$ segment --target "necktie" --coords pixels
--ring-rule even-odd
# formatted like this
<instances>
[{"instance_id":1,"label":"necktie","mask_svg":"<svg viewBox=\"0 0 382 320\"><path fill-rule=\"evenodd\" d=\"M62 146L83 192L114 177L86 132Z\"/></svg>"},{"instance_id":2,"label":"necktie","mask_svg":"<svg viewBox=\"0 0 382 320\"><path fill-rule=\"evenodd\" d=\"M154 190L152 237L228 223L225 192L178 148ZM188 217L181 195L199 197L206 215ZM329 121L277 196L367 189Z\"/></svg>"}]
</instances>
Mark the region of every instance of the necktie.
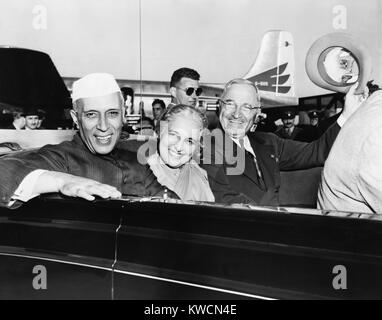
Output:
<instances>
[{"instance_id":1,"label":"necktie","mask_svg":"<svg viewBox=\"0 0 382 320\"><path fill-rule=\"evenodd\" d=\"M248 152L252 155L256 169L259 183L261 188L264 189L265 189L265 184L263 180L262 174L258 164L256 155L251 153L252 152L247 151L244 146L244 139L242 138L243 139L239 139L239 143L241 148L247 152Z\"/></svg>"}]
</instances>

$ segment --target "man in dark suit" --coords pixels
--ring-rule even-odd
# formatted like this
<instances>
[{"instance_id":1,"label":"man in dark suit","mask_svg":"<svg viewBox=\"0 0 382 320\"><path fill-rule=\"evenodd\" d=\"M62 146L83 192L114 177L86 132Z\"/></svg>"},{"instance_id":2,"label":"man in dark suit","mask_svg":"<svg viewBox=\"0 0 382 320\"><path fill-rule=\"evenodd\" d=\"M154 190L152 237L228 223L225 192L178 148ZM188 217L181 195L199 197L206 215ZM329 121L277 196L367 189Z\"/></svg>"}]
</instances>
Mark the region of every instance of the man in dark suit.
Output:
<instances>
[{"instance_id":1,"label":"man in dark suit","mask_svg":"<svg viewBox=\"0 0 382 320\"><path fill-rule=\"evenodd\" d=\"M208 146L208 138L204 144L202 166L208 173L210 185L217 202L232 203L248 203L264 205L279 205L280 171L296 170L322 166L339 131L341 126L354 110L354 106L349 106L335 123L317 141L306 143L279 138L274 133L260 132L254 132L258 119L261 114L260 96L257 88L252 82L242 79L231 80L225 87L220 102L220 112L219 116L221 128L211 133L212 143Z\"/></svg>"},{"instance_id":2,"label":"man in dark suit","mask_svg":"<svg viewBox=\"0 0 382 320\"><path fill-rule=\"evenodd\" d=\"M65 195L92 200L97 196L104 198L113 198L120 197L121 193L140 196L147 195L155 195L162 192L162 188L146 167L137 162L136 155L119 142L124 116L124 105L122 95L114 77L108 74L91 74L73 83L72 106L71 115L79 131L72 141L64 142L58 145L48 145L36 151L30 151L0 158L0 206L15 207L42 193L59 192Z\"/></svg>"}]
</instances>

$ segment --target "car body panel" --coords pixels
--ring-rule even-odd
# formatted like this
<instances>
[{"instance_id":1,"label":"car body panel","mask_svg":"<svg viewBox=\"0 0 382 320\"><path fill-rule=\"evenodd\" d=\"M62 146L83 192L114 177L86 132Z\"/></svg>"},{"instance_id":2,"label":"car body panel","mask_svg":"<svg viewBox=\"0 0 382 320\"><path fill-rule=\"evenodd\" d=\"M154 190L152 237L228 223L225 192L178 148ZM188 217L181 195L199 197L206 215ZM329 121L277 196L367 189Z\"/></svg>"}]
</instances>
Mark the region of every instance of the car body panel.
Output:
<instances>
[{"instance_id":1,"label":"car body panel","mask_svg":"<svg viewBox=\"0 0 382 320\"><path fill-rule=\"evenodd\" d=\"M54 257L57 261L47 257L41 257L39 253L32 252L16 255L13 251L11 255L6 255L2 252L0 255L0 299L25 299L36 300L47 299L51 300L56 299L82 299L103 300L111 298L111 294L112 275L111 268L94 267L94 265L86 265L82 263L65 262L58 257ZM47 271L47 285L46 290L33 287L33 280L40 274L32 272L36 266L43 266Z\"/></svg>"},{"instance_id":2,"label":"car body panel","mask_svg":"<svg viewBox=\"0 0 382 320\"><path fill-rule=\"evenodd\" d=\"M353 213L338 213L307 209L280 207L276 208L235 205L228 206L209 203L182 202L178 200L124 197L120 200L98 200L91 202L58 197L54 195L35 199L16 210L0 208L0 224L1 298L12 299L22 298L147 299L335 299L382 298L382 281L379 276L382 266L382 230L380 217ZM32 289L31 282L33 278L32 269L35 263L47 267L48 289L45 294ZM347 290L337 290L333 286L335 266L344 266L347 271Z\"/></svg>"}]
</instances>

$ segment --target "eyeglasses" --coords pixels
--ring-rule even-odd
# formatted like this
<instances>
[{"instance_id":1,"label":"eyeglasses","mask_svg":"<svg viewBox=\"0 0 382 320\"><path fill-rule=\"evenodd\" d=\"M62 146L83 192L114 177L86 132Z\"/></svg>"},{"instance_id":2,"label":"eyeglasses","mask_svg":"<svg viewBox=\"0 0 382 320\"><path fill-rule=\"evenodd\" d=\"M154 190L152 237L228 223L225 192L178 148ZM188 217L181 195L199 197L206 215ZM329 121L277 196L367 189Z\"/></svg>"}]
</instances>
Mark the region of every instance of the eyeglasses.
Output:
<instances>
[{"instance_id":1,"label":"eyeglasses","mask_svg":"<svg viewBox=\"0 0 382 320\"><path fill-rule=\"evenodd\" d=\"M235 102L230 100L226 101L224 100L220 100L221 103L225 105L226 109L229 111L234 111L236 110L238 106ZM248 113L252 111L253 110L261 110L261 106L253 106L249 104L245 103L240 106L243 111Z\"/></svg>"},{"instance_id":2,"label":"eyeglasses","mask_svg":"<svg viewBox=\"0 0 382 320\"><path fill-rule=\"evenodd\" d=\"M185 91L186 95L189 96L191 96L195 91L195 95L198 96L202 95L203 89L199 87L197 88L189 87L184 89L179 87L176 87L179 89Z\"/></svg>"}]
</instances>

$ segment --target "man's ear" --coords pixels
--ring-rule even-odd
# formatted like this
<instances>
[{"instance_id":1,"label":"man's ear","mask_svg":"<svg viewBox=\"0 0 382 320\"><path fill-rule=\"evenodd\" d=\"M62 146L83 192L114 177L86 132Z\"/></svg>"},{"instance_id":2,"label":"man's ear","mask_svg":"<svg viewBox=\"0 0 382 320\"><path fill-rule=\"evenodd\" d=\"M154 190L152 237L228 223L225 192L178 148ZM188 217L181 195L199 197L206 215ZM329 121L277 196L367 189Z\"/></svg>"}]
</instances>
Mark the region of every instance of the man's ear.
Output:
<instances>
[{"instance_id":1,"label":"man's ear","mask_svg":"<svg viewBox=\"0 0 382 320\"><path fill-rule=\"evenodd\" d=\"M174 98L176 98L176 88L174 87L170 87L170 91L169 89L170 95Z\"/></svg>"},{"instance_id":2,"label":"man's ear","mask_svg":"<svg viewBox=\"0 0 382 320\"><path fill-rule=\"evenodd\" d=\"M70 109L70 114L74 123L75 123L76 127L79 128L78 118L77 113L76 111L72 109L71 111Z\"/></svg>"}]
</instances>

